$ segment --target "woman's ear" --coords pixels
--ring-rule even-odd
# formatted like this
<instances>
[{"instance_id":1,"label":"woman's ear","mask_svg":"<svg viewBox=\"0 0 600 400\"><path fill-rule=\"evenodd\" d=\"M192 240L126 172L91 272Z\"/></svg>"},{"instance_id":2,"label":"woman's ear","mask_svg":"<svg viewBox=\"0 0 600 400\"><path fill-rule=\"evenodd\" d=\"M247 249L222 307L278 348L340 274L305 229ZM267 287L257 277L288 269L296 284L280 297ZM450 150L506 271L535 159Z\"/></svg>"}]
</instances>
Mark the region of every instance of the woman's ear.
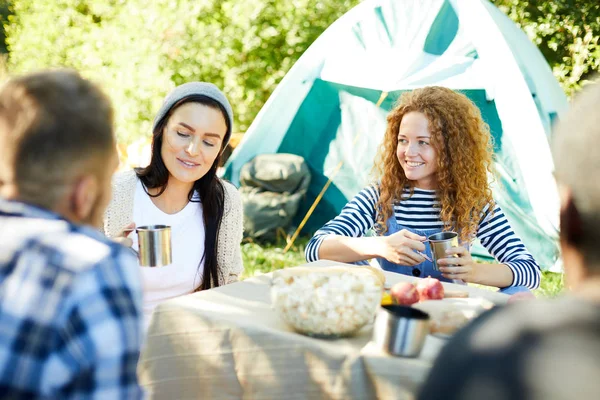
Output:
<instances>
[{"instance_id":1,"label":"woman's ear","mask_svg":"<svg viewBox=\"0 0 600 400\"><path fill-rule=\"evenodd\" d=\"M583 226L580 214L575 204L571 190L564 188L560 188L561 193L560 228L560 236L562 240L569 244L574 245L580 244L583 238Z\"/></svg>"},{"instance_id":2,"label":"woman's ear","mask_svg":"<svg viewBox=\"0 0 600 400\"><path fill-rule=\"evenodd\" d=\"M584 235L581 215L574 201L571 190L563 186L559 185L559 191L561 203L560 216L560 241L562 257L564 265L564 278L566 287L572 290L576 290L577 286L587 278L588 272L585 266L585 261L584 256L580 249L582 243L584 239Z\"/></svg>"},{"instance_id":3,"label":"woman's ear","mask_svg":"<svg viewBox=\"0 0 600 400\"><path fill-rule=\"evenodd\" d=\"M78 178L74 184L71 199L71 214L76 217L78 221L85 222L89 219L97 200L98 196L100 195L98 181L96 177L92 175L85 175Z\"/></svg>"}]
</instances>

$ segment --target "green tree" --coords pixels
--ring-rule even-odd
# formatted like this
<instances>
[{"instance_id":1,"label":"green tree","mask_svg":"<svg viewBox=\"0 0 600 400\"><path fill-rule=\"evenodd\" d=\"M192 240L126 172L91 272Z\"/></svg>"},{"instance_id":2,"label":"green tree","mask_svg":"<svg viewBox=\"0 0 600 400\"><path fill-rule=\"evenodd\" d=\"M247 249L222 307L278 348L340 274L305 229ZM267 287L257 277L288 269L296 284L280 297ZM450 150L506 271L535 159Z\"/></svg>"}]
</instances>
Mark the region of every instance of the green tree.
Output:
<instances>
[{"instance_id":1,"label":"green tree","mask_svg":"<svg viewBox=\"0 0 600 400\"><path fill-rule=\"evenodd\" d=\"M235 131L245 131L276 86L295 62L318 36L333 22L360 0L144 0L0 0L0 16L5 17L6 42L9 48L9 71L19 73L41 68L66 66L75 68L103 86L115 104L117 133L121 141L128 142L143 135L148 136L154 114L165 94L175 85L192 80L212 81L223 89L235 107ZM567 93L577 90L600 66L600 3L589 0L491 0L521 27L540 48Z\"/></svg>"},{"instance_id":2,"label":"green tree","mask_svg":"<svg viewBox=\"0 0 600 400\"><path fill-rule=\"evenodd\" d=\"M165 68L172 71L171 80L178 84L200 76L225 88L230 99L235 105L239 123L238 130L245 131L276 86L295 62L318 36L333 22L360 1L356 0L331 1L313 0L253 0L235 1L208 1L210 5L187 9L181 23L175 27L169 36L167 57L164 61ZM190 38L195 38L194 45L190 44Z\"/></svg>"},{"instance_id":3,"label":"green tree","mask_svg":"<svg viewBox=\"0 0 600 400\"><path fill-rule=\"evenodd\" d=\"M567 94L571 94L580 88L582 84L600 70L600 1L593 0L491 0L495 4L523 29L542 52L560 83Z\"/></svg>"},{"instance_id":4,"label":"green tree","mask_svg":"<svg viewBox=\"0 0 600 400\"><path fill-rule=\"evenodd\" d=\"M8 23L8 18L11 13L10 0L0 0L0 22L3 26L0 26L0 53L6 54L8 51L6 44L6 33L4 27L4 25Z\"/></svg>"},{"instance_id":5,"label":"green tree","mask_svg":"<svg viewBox=\"0 0 600 400\"><path fill-rule=\"evenodd\" d=\"M310 44L333 22L359 0L243 0L154 0L98 0L91 2L80 0L19 0L14 3L7 30L11 72L24 72L40 68L66 66L78 69L85 75L102 84L114 102L117 116L117 132L120 139L127 142L141 135L148 135L153 117L163 97L174 85L193 80L211 81L224 89L236 111L236 131L245 131L279 81Z\"/></svg>"},{"instance_id":6,"label":"green tree","mask_svg":"<svg viewBox=\"0 0 600 400\"><path fill-rule=\"evenodd\" d=\"M84 75L101 84L112 99L115 106L117 133L121 140L128 142L142 134L149 134L153 114L160 105L161 96L172 84L168 76L160 68L161 57L159 38L161 26L142 16L144 9L140 1L124 1L112 0L89 2L74 0L21 0L13 4L14 15L10 17L10 24L6 27L10 54L9 65L11 72L25 72L41 68L66 66L78 69Z\"/></svg>"}]
</instances>

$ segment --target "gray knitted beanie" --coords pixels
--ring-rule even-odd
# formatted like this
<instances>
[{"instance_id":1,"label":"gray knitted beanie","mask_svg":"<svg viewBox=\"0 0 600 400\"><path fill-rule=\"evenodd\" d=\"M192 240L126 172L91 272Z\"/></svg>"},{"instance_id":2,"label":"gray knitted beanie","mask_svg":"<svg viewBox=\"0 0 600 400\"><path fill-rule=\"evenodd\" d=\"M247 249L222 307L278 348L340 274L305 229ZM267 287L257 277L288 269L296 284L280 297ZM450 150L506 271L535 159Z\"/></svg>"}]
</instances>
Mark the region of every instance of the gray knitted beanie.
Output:
<instances>
[{"instance_id":1,"label":"gray knitted beanie","mask_svg":"<svg viewBox=\"0 0 600 400\"><path fill-rule=\"evenodd\" d=\"M154 120L152 129L154 131L160 122L169 112L174 105L181 100L193 95L204 95L214 100L224 107L229 124L229 128L224 138L223 149L227 144L231 137L231 132L233 125L233 112L230 104L225 96L214 84L205 82L189 82L176 87L166 97Z\"/></svg>"}]
</instances>

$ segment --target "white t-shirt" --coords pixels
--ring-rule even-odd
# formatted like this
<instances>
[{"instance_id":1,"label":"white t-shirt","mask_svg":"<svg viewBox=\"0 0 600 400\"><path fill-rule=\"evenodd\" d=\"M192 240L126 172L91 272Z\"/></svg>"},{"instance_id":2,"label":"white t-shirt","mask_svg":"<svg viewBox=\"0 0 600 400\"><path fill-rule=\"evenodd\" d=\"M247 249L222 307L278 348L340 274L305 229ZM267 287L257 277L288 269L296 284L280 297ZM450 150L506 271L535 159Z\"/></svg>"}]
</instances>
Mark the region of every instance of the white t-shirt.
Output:
<instances>
[{"instance_id":1,"label":"white t-shirt","mask_svg":"<svg viewBox=\"0 0 600 400\"><path fill-rule=\"evenodd\" d=\"M143 188L142 183L138 180L135 191L133 209L133 221L137 226L152 225L171 225L172 254L172 264L160 267L141 267L141 272L144 295L144 320L147 328L155 307L162 301L193 292L201 283L204 263L202 259L205 236L202 208L201 203L196 201L189 202L182 210L174 214L166 214L155 205ZM137 235L134 233L129 236L133 241L133 249L138 250L138 244ZM197 193L193 200L199 200Z\"/></svg>"}]
</instances>

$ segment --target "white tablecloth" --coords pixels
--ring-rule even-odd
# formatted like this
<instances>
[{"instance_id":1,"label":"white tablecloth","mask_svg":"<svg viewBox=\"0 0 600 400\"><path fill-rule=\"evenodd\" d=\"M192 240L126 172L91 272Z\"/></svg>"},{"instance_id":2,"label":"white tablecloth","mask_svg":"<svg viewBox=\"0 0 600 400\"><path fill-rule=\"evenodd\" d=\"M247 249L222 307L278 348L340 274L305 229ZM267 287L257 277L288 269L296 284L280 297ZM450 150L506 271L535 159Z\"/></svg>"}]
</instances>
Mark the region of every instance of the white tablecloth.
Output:
<instances>
[{"instance_id":1,"label":"white tablecloth","mask_svg":"<svg viewBox=\"0 0 600 400\"><path fill-rule=\"evenodd\" d=\"M428 335L421 356L415 359L392 357L381 352L370 343L373 325L368 325L352 338L329 340L311 338L296 333L279 318L271 307L270 296L271 273L230 285L177 298L159 305L154 313L138 368L140 381L151 399L195 399L199 398L240 399L299 399L316 398L339 399L403 399L413 398L445 340ZM504 303L509 296L473 287L444 284L447 290L467 290L471 297L483 297L496 303ZM413 281L419 278L385 272L387 283L393 284L399 281ZM306 265L318 266L333 263L320 261Z\"/></svg>"}]
</instances>

